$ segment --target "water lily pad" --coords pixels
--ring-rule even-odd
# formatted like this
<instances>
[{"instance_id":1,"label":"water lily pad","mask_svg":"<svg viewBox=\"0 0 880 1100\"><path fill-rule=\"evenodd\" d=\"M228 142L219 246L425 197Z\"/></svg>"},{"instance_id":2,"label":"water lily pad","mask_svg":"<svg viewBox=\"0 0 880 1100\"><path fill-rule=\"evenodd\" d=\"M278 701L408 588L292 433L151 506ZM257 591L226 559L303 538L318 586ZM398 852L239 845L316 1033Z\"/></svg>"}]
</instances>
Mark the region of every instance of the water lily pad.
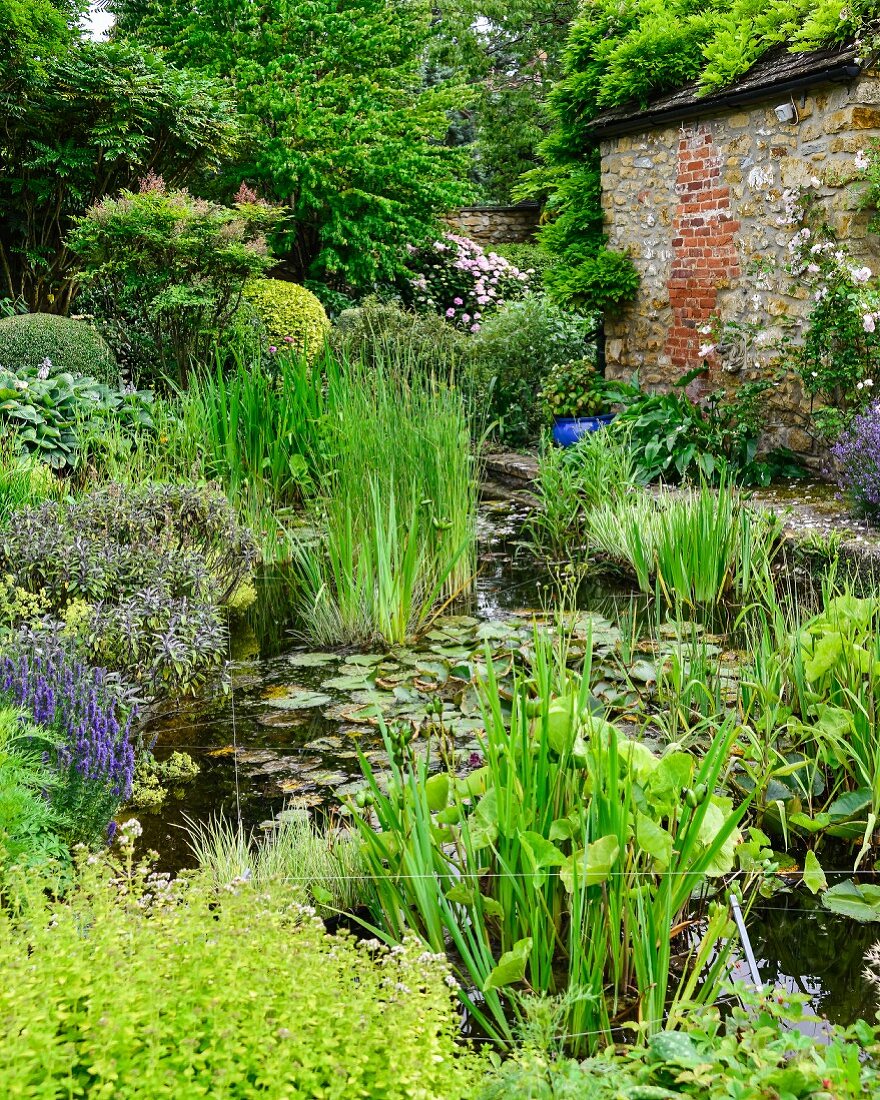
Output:
<instances>
[{"instance_id":1,"label":"water lily pad","mask_svg":"<svg viewBox=\"0 0 880 1100\"><path fill-rule=\"evenodd\" d=\"M304 750L314 752L331 752L341 747L343 743L342 738L337 736L323 736L311 741L304 745Z\"/></svg>"},{"instance_id":2,"label":"water lily pad","mask_svg":"<svg viewBox=\"0 0 880 1100\"><path fill-rule=\"evenodd\" d=\"M382 654L376 654L365 653L346 656L346 663L350 665L369 667L379 664L384 660L386 655Z\"/></svg>"},{"instance_id":3,"label":"water lily pad","mask_svg":"<svg viewBox=\"0 0 880 1100\"><path fill-rule=\"evenodd\" d=\"M296 653L289 656L288 663L296 667L301 667L306 668L323 666L340 660L339 655L334 653L318 652L311 653Z\"/></svg>"},{"instance_id":4,"label":"water lily pad","mask_svg":"<svg viewBox=\"0 0 880 1100\"><path fill-rule=\"evenodd\" d=\"M266 696L265 701L270 706L286 710L296 710L311 709L325 706L332 702L332 697L323 693L299 687L292 687L285 690L283 694Z\"/></svg>"},{"instance_id":5,"label":"water lily pad","mask_svg":"<svg viewBox=\"0 0 880 1100\"><path fill-rule=\"evenodd\" d=\"M363 673L356 675L344 675L336 676L322 682L320 687L327 689L346 691L369 690L372 686L372 682L364 677Z\"/></svg>"}]
</instances>

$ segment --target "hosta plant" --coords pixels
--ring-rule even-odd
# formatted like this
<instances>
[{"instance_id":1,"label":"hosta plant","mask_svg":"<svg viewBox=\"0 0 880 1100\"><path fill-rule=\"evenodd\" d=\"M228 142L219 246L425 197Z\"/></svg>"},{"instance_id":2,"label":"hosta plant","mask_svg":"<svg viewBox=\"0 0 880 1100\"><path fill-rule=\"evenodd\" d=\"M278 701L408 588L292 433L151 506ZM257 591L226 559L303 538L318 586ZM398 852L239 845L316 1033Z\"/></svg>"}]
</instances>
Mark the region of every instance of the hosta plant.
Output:
<instances>
[{"instance_id":1,"label":"hosta plant","mask_svg":"<svg viewBox=\"0 0 880 1100\"><path fill-rule=\"evenodd\" d=\"M14 369L0 365L0 431L13 437L18 447L58 469L70 469L78 464L78 438L86 428L94 430L111 420L125 430L151 426L150 407L152 399L150 393L111 388L87 376L74 376L68 373L51 374L51 365L42 364Z\"/></svg>"}]
</instances>

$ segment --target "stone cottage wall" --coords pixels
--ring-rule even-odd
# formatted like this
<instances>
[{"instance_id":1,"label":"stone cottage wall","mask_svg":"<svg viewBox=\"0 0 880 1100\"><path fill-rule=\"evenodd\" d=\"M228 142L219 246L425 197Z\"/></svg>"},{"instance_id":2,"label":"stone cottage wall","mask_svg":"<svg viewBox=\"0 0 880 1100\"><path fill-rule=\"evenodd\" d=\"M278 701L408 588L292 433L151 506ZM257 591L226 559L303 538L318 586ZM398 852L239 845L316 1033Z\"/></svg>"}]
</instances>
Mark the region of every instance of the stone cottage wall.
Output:
<instances>
[{"instance_id":1,"label":"stone cottage wall","mask_svg":"<svg viewBox=\"0 0 880 1100\"><path fill-rule=\"evenodd\" d=\"M708 358L709 371L693 385L694 396L766 373L774 353L761 349L783 334L783 318L805 319L810 309L810 292L783 272L793 228L779 225L785 188L812 187L850 251L878 270L877 238L867 232L869 213L858 210L858 192L853 186L855 154L880 134L880 77L872 73L848 85L828 85L794 97L800 121L782 124L773 109L788 97L768 92L767 102L719 116L613 138L601 142L603 201L610 246L630 252L642 278L638 296L625 310L606 319L606 357L609 376L629 378L635 369L643 386L663 388L703 362L699 349L712 341L701 331L715 318L766 325L766 336L730 340ZM784 445L807 457L815 450L807 428L809 406L796 377L786 377L772 394L768 445ZM797 337L798 325L785 322L785 331ZM772 273L758 278L757 269Z\"/></svg>"},{"instance_id":2,"label":"stone cottage wall","mask_svg":"<svg viewBox=\"0 0 880 1100\"><path fill-rule=\"evenodd\" d=\"M464 208L449 215L445 219L452 230L483 245L530 242L533 238L540 218L539 206L524 205L520 206L485 206Z\"/></svg>"}]
</instances>

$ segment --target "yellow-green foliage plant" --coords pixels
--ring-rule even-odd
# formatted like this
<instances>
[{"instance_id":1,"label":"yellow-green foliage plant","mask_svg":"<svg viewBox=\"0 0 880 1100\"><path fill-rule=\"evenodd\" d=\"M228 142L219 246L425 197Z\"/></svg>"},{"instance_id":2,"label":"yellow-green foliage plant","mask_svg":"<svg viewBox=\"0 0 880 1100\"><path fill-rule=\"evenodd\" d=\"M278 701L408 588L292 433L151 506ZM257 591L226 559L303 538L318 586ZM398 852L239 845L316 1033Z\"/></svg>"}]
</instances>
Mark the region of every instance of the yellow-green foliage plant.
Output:
<instances>
[{"instance_id":1,"label":"yellow-green foliage plant","mask_svg":"<svg viewBox=\"0 0 880 1100\"><path fill-rule=\"evenodd\" d=\"M244 290L244 296L262 323L269 346L282 350L292 350L306 355L311 362L320 354L330 331L330 323L323 306L316 296L300 285L283 280L266 278L249 281Z\"/></svg>"},{"instance_id":2,"label":"yellow-green foliage plant","mask_svg":"<svg viewBox=\"0 0 880 1100\"><path fill-rule=\"evenodd\" d=\"M80 862L74 885L61 901L50 898L35 875L11 880L0 905L0 964L5 980L0 991L0 1016L6 1024L0 1051L0 1095L121 1097L131 1100L194 1097L275 1097L290 1100L463 1100L476 1092L480 1062L457 1043L458 1025L447 965L413 939L395 951L327 932L311 910L298 905L289 887L270 883L257 890L243 884L218 892L206 875L175 882L150 876L150 865L136 866L130 854L138 822L127 822L120 828L122 856Z\"/></svg>"}]
</instances>

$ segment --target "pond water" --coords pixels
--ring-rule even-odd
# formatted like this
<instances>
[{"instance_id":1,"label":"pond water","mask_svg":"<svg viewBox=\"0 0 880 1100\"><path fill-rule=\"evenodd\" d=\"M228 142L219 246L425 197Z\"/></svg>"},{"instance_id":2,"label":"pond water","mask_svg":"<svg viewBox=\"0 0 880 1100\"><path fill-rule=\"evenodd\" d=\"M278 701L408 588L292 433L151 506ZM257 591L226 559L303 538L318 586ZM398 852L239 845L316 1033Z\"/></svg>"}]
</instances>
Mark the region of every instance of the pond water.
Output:
<instances>
[{"instance_id":1,"label":"pond water","mask_svg":"<svg viewBox=\"0 0 880 1100\"><path fill-rule=\"evenodd\" d=\"M144 731L160 760L176 750L188 752L200 766L198 777L171 793L158 810L136 810L144 829L143 843L159 852L162 869L175 871L194 863L187 841L187 820L205 821L218 813L233 821L239 813L246 831L265 825L292 800L306 806L331 807L340 796L357 790L361 777L357 749L378 762L385 758L380 734L363 716L371 702L381 697L386 714L410 717L421 714L427 696L417 688L430 680L430 691L444 702L442 720L461 752L477 751L475 703L464 682L469 670L455 667L471 660L475 643L508 649L528 635L531 610L540 609L548 578L530 555L518 552L517 535L522 518L505 506L486 505L481 517L480 570L471 604L441 622L418 647L389 654L315 653L296 638L289 585L282 571L265 571L258 579L258 600L232 633L228 684L214 683L193 699L180 701L151 718ZM841 1024L874 1017L878 996L863 974L865 952L880 936L880 930L829 914L803 890L791 895L777 895L753 912L748 927L763 983L808 995L815 1012ZM578 588L577 603L600 623L636 622L649 611L645 599L632 591L589 576Z\"/></svg>"}]
</instances>

